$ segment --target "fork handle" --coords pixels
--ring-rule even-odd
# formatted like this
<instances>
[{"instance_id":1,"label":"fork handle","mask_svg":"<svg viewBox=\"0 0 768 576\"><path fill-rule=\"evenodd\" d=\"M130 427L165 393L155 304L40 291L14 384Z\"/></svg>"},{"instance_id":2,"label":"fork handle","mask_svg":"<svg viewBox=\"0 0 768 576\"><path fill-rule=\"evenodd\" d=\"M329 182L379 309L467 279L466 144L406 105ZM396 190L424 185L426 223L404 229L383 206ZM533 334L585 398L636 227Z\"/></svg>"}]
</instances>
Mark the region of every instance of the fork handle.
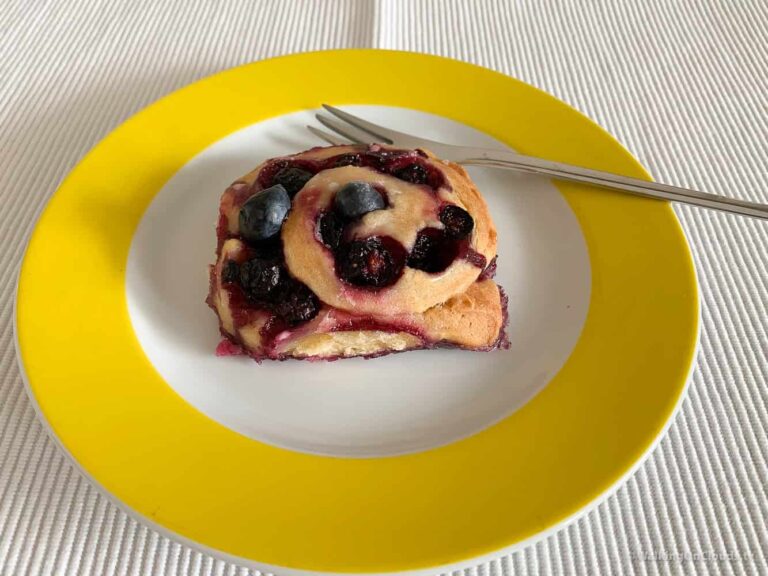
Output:
<instances>
[{"instance_id":1,"label":"fork handle","mask_svg":"<svg viewBox=\"0 0 768 576\"><path fill-rule=\"evenodd\" d=\"M735 199L685 188L628 177L610 173L518 154L493 151L478 158L462 160L460 164L502 168L548 176L558 179L589 184L638 196L674 201L756 218L768 219L768 205Z\"/></svg>"}]
</instances>

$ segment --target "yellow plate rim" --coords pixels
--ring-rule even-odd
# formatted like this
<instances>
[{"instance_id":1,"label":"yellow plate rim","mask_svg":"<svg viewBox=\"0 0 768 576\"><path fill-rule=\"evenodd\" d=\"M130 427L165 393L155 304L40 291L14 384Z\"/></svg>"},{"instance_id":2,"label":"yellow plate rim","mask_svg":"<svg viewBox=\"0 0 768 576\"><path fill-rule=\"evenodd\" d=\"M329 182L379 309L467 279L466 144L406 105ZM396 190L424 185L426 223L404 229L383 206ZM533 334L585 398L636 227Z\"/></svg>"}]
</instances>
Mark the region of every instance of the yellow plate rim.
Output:
<instances>
[{"instance_id":1,"label":"yellow plate rim","mask_svg":"<svg viewBox=\"0 0 768 576\"><path fill-rule=\"evenodd\" d=\"M432 573L436 569L453 570L472 565L521 548L541 539L587 513L614 492L642 463L652 451L670 425L684 397L694 366L699 344L699 333L701 329L698 287L693 270L693 261L688 252L693 284L695 292L692 296L695 300L695 333L690 351L687 374L681 384L674 403L666 414L664 423L655 436L650 439L641 455L620 475L614 478L610 486L573 513L550 525L545 529L505 547L467 559L435 566L420 568L403 567L396 570L417 574ZM319 570L311 570L288 568L278 564L270 564L231 554L195 541L171 530L131 507L109 491L85 469L56 433L38 401L23 362L17 321L19 316L19 284L28 255L25 250L17 281L17 293L14 299L13 324L18 361L24 384L35 410L43 422L46 429L78 469L108 498L131 516L140 520L166 536L226 560L284 574L300 574L317 573ZM399 58L433 59L438 61L457 62L437 57L396 51L350 50L335 50L291 55L245 65L219 73L174 92L139 112L113 131L105 140L146 111L190 88L238 70L244 70L262 63L320 55L324 57L344 59L346 54L359 57L383 52ZM611 141L611 147L618 146L624 154L629 155L612 137L590 121L589 123ZM86 155L72 172L78 170L105 141L101 141ZM673 211L669 206L662 208L670 214L678 229L677 233L682 236L682 229ZM50 199L38 218L33 235L38 229L37 225L46 213L54 195ZM358 570L321 570L327 573L354 573ZM631 158L641 176L646 176L636 161ZM460 62L462 66L488 71ZM584 118L578 111L570 109L572 113ZM564 103L557 101L559 106L568 108ZM69 177L59 187L64 188ZM540 95L549 96L533 88Z\"/></svg>"},{"instance_id":2,"label":"yellow plate rim","mask_svg":"<svg viewBox=\"0 0 768 576\"><path fill-rule=\"evenodd\" d=\"M18 342L15 338L17 349L16 357L25 389L36 414L48 435L55 443L78 472L96 488L99 494L125 513L129 517L155 531L167 538L221 560L279 576L309 576L320 574L331 576L380 576L396 574L407 576L429 576L457 571L462 571L516 552L545 539L585 516L615 494L623 485L649 458L668 431L680 410L689 388L696 362L692 362L682 391L664 426L637 461L602 494L571 515L544 530L525 539L495 551L456 562L426 568L408 569L395 572L338 572L298 569L263 563L247 558L232 555L187 538L170 530L133 509L107 490L83 468L55 433L40 407L32 391L18 351ZM700 348L701 321L699 317L696 339L695 355L697 356ZM13 329L16 334L16 306L14 300L13 319Z\"/></svg>"}]
</instances>

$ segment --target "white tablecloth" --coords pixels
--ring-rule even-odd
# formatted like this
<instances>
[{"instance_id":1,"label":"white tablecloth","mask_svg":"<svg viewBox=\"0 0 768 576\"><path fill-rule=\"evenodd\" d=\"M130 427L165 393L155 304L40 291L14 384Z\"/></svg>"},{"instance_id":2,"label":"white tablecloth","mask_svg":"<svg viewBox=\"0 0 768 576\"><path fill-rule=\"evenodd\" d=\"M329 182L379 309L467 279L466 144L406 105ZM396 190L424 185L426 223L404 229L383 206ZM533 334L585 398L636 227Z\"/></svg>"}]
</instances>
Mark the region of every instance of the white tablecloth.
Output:
<instances>
[{"instance_id":1,"label":"white tablecloth","mask_svg":"<svg viewBox=\"0 0 768 576\"><path fill-rule=\"evenodd\" d=\"M37 212L77 160L123 120L166 93L225 68L275 55L323 48L356 47L395 48L439 54L480 64L527 81L570 103L609 130L662 181L768 203L768 4L761 0L604 2L553 2L361 0L291 1L84 0L80 2L0 0L0 505L0 574L56 574L215 575L248 574L247 569L220 562L162 537L118 511L72 468L41 428L23 389L13 351L12 306L16 269ZM703 296L703 331L698 367L680 415L652 457L617 493L583 519L532 547L477 568L477 574L553 574L768 573L768 494L768 386L768 224L684 207L677 210L693 247Z\"/></svg>"}]
</instances>

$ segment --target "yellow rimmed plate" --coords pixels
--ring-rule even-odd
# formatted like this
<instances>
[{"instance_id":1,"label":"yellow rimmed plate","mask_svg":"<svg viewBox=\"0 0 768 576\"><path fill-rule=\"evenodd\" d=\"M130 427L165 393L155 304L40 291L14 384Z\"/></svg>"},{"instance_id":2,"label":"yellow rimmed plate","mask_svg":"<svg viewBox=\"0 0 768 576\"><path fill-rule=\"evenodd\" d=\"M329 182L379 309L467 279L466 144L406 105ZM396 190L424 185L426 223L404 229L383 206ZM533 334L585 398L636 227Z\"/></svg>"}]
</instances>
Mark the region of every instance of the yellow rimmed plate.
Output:
<instances>
[{"instance_id":1,"label":"yellow rimmed plate","mask_svg":"<svg viewBox=\"0 0 768 576\"><path fill-rule=\"evenodd\" d=\"M693 264L673 210L663 203L492 171L472 172L490 202L500 233L500 282L510 290L512 350L485 355L448 351L421 352L364 362L251 364L242 359L213 357L216 321L198 296L206 292L204 263L211 260L217 197L227 184L268 156L315 145L301 128L321 101L344 105L375 120L435 138L479 145L506 145L529 154L639 177L648 175L616 141L573 109L528 85L485 69L442 58L400 52L353 50L302 54L255 63L215 75L168 96L127 121L89 153L51 199L32 236L19 276L16 319L19 358L32 399L55 437L84 473L121 505L165 533L231 559L280 573L415 571L457 567L538 537L594 504L631 471L657 441L683 395L698 337L698 299Z\"/></svg>"}]
</instances>

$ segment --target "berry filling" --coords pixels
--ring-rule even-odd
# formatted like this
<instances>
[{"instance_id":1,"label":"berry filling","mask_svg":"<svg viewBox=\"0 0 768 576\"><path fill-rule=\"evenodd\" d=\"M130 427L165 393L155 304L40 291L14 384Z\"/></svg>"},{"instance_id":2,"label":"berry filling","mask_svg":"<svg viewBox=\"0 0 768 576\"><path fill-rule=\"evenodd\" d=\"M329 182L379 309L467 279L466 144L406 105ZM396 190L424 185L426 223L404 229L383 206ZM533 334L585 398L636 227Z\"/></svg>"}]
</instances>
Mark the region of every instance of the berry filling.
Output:
<instances>
[{"instance_id":1,"label":"berry filling","mask_svg":"<svg viewBox=\"0 0 768 576\"><path fill-rule=\"evenodd\" d=\"M419 164L414 162L394 172L395 176L402 180L416 184L427 184L429 180L429 174L426 168Z\"/></svg>"},{"instance_id":2,"label":"berry filling","mask_svg":"<svg viewBox=\"0 0 768 576\"><path fill-rule=\"evenodd\" d=\"M306 160L296 159L277 159L269 162L262 169L255 184L261 189L267 188L279 183L284 186L291 197L296 194L313 175L319 171L315 162Z\"/></svg>"},{"instance_id":3,"label":"berry filling","mask_svg":"<svg viewBox=\"0 0 768 576\"><path fill-rule=\"evenodd\" d=\"M320 308L320 304L318 298L307 286L300 282L293 280L287 284L276 303L275 311L288 325L292 327L310 320L316 316Z\"/></svg>"},{"instance_id":4,"label":"berry filling","mask_svg":"<svg viewBox=\"0 0 768 576\"><path fill-rule=\"evenodd\" d=\"M277 172L273 179L273 185L282 185L286 190L291 198L302 189L307 182L312 178L314 172L295 166L289 165Z\"/></svg>"},{"instance_id":5,"label":"berry filling","mask_svg":"<svg viewBox=\"0 0 768 576\"><path fill-rule=\"evenodd\" d=\"M495 255L489 264L483 268L483 270L478 278L478 281L482 281L494 278L497 270L497 258ZM485 258L482 259L485 260Z\"/></svg>"},{"instance_id":6,"label":"berry filling","mask_svg":"<svg viewBox=\"0 0 768 576\"><path fill-rule=\"evenodd\" d=\"M363 166L363 162L362 155L357 153L347 153L332 157L330 162L328 162L329 166L330 167L359 166Z\"/></svg>"},{"instance_id":7,"label":"berry filling","mask_svg":"<svg viewBox=\"0 0 768 576\"><path fill-rule=\"evenodd\" d=\"M240 272L239 268L236 262L232 260L228 260L223 266L221 276L222 282L226 284L230 284L238 281Z\"/></svg>"},{"instance_id":8,"label":"berry filling","mask_svg":"<svg viewBox=\"0 0 768 576\"><path fill-rule=\"evenodd\" d=\"M322 303L308 286L293 278L286 267L280 233L282 225L291 209L293 197L320 171L345 166L367 167L434 190L449 186L440 171L426 162L427 155L419 150L389 150L374 145L361 152L346 153L319 160L285 158L267 162L252 187L241 180L232 184L233 202L240 206L237 236L246 242L246 250L235 259L224 262L221 269L221 281L228 294L235 327L249 325L261 317L264 321L260 332L265 349L273 349L287 330L295 331L318 315ZM349 227L367 213L388 208L387 192L379 186L364 182L349 182L337 192L329 209L319 214L316 223L317 238L333 253L337 275L344 283L376 291L394 284L401 276L406 265L430 273L443 272L458 258L463 258L479 268L487 270L484 256L469 248L468 236L472 233L474 222L470 214L456 205L443 205L437 213L443 229L429 227L420 231L410 253L394 238L384 235L365 238L353 238ZM341 322L340 311L334 309L335 319L341 323L331 330L377 329L408 332L406 328L386 325L372 317L358 316ZM226 215L222 213L218 224L219 252L226 238L233 236L228 229Z\"/></svg>"},{"instance_id":9,"label":"berry filling","mask_svg":"<svg viewBox=\"0 0 768 576\"><path fill-rule=\"evenodd\" d=\"M464 243L463 246L462 255L465 260L476 267L484 271L486 268L487 260L485 256L470 248ZM495 274L495 267L494 272ZM495 263L495 257L494 260Z\"/></svg>"},{"instance_id":10,"label":"berry filling","mask_svg":"<svg viewBox=\"0 0 768 576\"><path fill-rule=\"evenodd\" d=\"M352 285L375 288L381 288L394 284L401 275L406 260L406 252L402 245L391 237L381 236L352 241L351 243L343 245L336 254L336 270L341 279Z\"/></svg>"},{"instance_id":11,"label":"berry filling","mask_svg":"<svg viewBox=\"0 0 768 576\"><path fill-rule=\"evenodd\" d=\"M328 211L320 214L318 221L318 226L320 238L323 244L335 252L339 248L344 232L345 220L333 211Z\"/></svg>"},{"instance_id":12,"label":"berry filling","mask_svg":"<svg viewBox=\"0 0 768 576\"><path fill-rule=\"evenodd\" d=\"M318 313L320 306L317 296L305 285L290 276L281 259L275 258L273 254L267 254L267 258L252 249L249 258L240 263L230 260L225 263L222 272L222 280L227 288L235 311L242 315L235 318L236 324L241 325L251 321L251 315L247 311L267 311L277 316L285 325L292 327L312 319Z\"/></svg>"},{"instance_id":13,"label":"berry filling","mask_svg":"<svg viewBox=\"0 0 768 576\"><path fill-rule=\"evenodd\" d=\"M445 232L450 238L457 239L462 239L470 235L474 227L474 220L468 212L458 206L449 204L444 206L440 211L439 218L445 227Z\"/></svg>"},{"instance_id":14,"label":"berry filling","mask_svg":"<svg viewBox=\"0 0 768 576\"><path fill-rule=\"evenodd\" d=\"M279 263L273 260L267 260L259 258L255 258L240 265L238 279L242 288L251 301L268 300L278 287L285 272L281 267ZM228 266L234 262L230 261L226 264Z\"/></svg>"},{"instance_id":15,"label":"berry filling","mask_svg":"<svg viewBox=\"0 0 768 576\"><path fill-rule=\"evenodd\" d=\"M368 167L412 183L426 185L435 190L448 185L441 172L424 161L426 155L420 150L389 150L373 144L363 151L358 153L346 153L319 160L295 159L287 158L270 161L261 171L257 181L259 189L267 188L276 184L281 184L292 198L301 189L312 176L323 170L345 166L359 166Z\"/></svg>"},{"instance_id":16,"label":"berry filling","mask_svg":"<svg viewBox=\"0 0 768 576\"><path fill-rule=\"evenodd\" d=\"M407 262L409 267L432 273L442 272L449 267L459 254L460 250L459 243L448 237L444 231L436 228L425 228L419 232Z\"/></svg>"},{"instance_id":17,"label":"berry filling","mask_svg":"<svg viewBox=\"0 0 768 576\"><path fill-rule=\"evenodd\" d=\"M386 192L366 182L349 182L334 197L332 209L319 213L316 225L318 239L334 253L337 275L347 283L361 287L380 288L388 286L395 282L402 272L399 256L406 252L402 245L390 237L377 237L349 242L348 226L368 212L383 209L387 206ZM419 232L413 247L403 260L409 267L432 273L438 273L447 269L459 256L482 270L486 265L485 257L469 247L468 238L474 227L474 220L466 210L455 205L445 203L439 211L439 218L445 229L425 228ZM389 251L383 247L382 241L395 248Z\"/></svg>"}]
</instances>

